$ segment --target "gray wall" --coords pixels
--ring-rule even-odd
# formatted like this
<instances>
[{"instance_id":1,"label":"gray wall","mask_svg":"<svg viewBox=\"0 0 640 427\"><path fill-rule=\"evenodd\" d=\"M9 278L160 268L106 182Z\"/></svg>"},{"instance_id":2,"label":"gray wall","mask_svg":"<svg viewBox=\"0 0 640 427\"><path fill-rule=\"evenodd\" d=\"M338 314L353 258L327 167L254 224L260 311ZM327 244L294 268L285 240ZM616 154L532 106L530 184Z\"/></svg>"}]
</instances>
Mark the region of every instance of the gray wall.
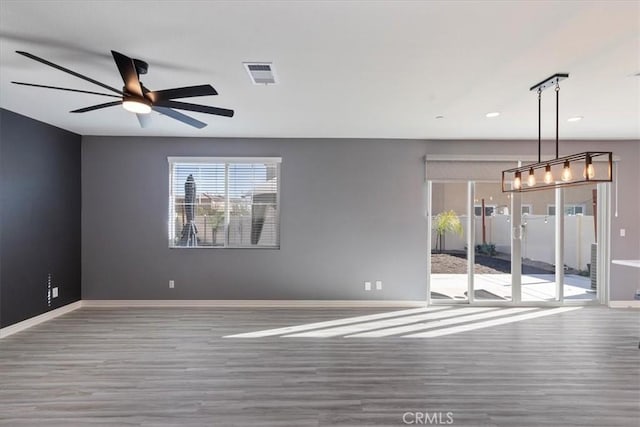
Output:
<instances>
[{"instance_id":1,"label":"gray wall","mask_svg":"<svg viewBox=\"0 0 640 427\"><path fill-rule=\"evenodd\" d=\"M80 178L80 136L0 108L0 327L7 326L78 300L81 296L80 273L80 232L81 189ZM53 286L59 287L59 297L47 304L47 286L48 274L52 274Z\"/></svg>"},{"instance_id":2,"label":"gray wall","mask_svg":"<svg viewBox=\"0 0 640 427\"><path fill-rule=\"evenodd\" d=\"M260 139L215 139L115 137L83 137L82 171L83 203L83 297L87 299L373 299L422 300L426 298L426 223L423 213L422 185L424 177L423 155L428 154L474 155L536 154L536 141L460 141ZM190 156L282 156L281 250L242 249L167 249L168 174L167 156ZM612 258L640 259L640 206L639 181L640 145L639 141L561 142L561 155L579 151L609 149L622 158L619 173L619 216L613 220ZM611 298L617 300L631 299L636 288L640 288L640 271L625 267L612 266ZM364 280L383 280L383 290L366 292L362 289ZM169 279L176 279L176 289L168 289ZM627 237L619 238L619 228L626 228Z\"/></svg>"},{"instance_id":3,"label":"gray wall","mask_svg":"<svg viewBox=\"0 0 640 427\"><path fill-rule=\"evenodd\" d=\"M424 142L410 141L219 139L107 137L83 137L83 299L377 299L422 300L426 299L426 228L422 197ZM281 175L281 249L167 249L168 174L167 156L190 156L279 156L283 159ZM383 280L383 291L364 292L364 280ZM175 289L167 288L170 278L176 281Z\"/></svg>"}]
</instances>

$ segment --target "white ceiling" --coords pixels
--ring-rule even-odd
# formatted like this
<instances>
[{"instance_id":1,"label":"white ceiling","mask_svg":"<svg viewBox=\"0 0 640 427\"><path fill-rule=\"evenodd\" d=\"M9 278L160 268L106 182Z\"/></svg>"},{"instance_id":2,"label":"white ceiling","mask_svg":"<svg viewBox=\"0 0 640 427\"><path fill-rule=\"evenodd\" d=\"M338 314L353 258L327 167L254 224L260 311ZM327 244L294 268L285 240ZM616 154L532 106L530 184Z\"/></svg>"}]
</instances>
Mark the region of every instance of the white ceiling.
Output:
<instances>
[{"instance_id":1,"label":"white ceiling","mask_svg":"<svg viewBox=\"0 0 640 427\"><path fill-rule=\"evenodd\" d=\"M241 1L55 1L1 0L0 5L0 106L83 135L157 135L180 136L498 139L537 138L537 98L527 88L556 72L570 72L570 78L561 83L560 112L560 139L640 139L640 67L640 1L475 1L469 2L405 1ZM111 49L150 62L150 71L142 80L151 90L210 83L218 90L219 96L189 99L193 102L236 109L232 119L196 113L187 113L210 124L200 131L155 113L153 127L141 130L135 116L118 107L81 114L69 114L72 109L110 101L98 96L11 85L12 80L98 91L103 89L16 54L14 50L24 50L118 88L123 84L109 53ZM273 86L254 86L243 67L242 61L273 61L280 84ZM554 137L554 93L548 89L543 96L543 137ZM585 116L583 121L567 123L568 116ZM499 118L484 117L489 111L501 111Z\"/></svg>"}]
</instances>

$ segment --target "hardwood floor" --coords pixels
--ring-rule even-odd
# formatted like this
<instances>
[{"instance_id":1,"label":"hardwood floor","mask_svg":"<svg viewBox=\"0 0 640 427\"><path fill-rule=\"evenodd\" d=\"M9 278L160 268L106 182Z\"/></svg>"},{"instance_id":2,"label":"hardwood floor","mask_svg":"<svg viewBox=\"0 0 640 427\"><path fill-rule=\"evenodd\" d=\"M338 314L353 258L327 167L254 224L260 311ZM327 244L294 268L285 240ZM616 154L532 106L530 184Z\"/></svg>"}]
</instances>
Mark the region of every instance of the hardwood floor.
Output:
<instances>
[{"instance_id":1,"label":"hardwood floor","mask_svg":"<svg viewBox=\"0 0 640 427\"><path fill-rule=\"evenodd\" d=\"M464 426L637 426L640 415L640 314L637 310L588 307L513 321L504 320L466 332L462 326L517 314L494 309L493 317L469 320L488 311L440 307L423 311L405 312L316 326L261 337L223 338L228 336L394 311L371 309L83 308L0 341L0 425L7 426L351 426L425 424L448 423ZM371 338L370 334L384 328L396 328L402 334ZM443 331L454 328L451 332L408 338L403 335L424 331ZM327 332L310 336L284 336L338 328L338 335Z\"/></svg>"}]
</instances>

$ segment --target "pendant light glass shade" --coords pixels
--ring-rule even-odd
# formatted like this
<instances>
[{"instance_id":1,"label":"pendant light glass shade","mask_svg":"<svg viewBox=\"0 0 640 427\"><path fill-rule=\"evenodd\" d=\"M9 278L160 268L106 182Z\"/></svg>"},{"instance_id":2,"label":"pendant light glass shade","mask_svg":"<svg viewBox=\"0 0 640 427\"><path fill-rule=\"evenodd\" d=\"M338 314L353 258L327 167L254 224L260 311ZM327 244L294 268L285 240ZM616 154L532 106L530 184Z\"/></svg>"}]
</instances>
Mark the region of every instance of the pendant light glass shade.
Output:
<instances>
[{"instance_id":1,"label":"pendant light glass shade","mask_svg":"<svg viewBox=\"0 0 640 427\"><path fill-rule=\"evenodd\" d=\"M551 167L548 163L545 167L544 183L546 184L550 184L553 183L553 175L551 172Z\"/></svg>"},{"instance_id":2,"label":"pendant light glass shade","mask_svg":"<svg viewBox=\"0 0 640 427\"><path fill-rule=\"evenodd\" d=\"M536 182L536 180L533 168L530 168L528 177L527 184L530 188L531 187L535 186Z\"/></svg>"},{"instance_id":3,"label":"pendant light glass shade","mask_svg":"<svg viewBox=\"0 0 640 427\"><path fill-rule=\"evenodd\" d=\"M588 158L587 156L586 163L583 173L583 178L593 179L595 176L595 169L593 165L592 160L589 156Z\"/></svg>"},{"instance_id":4,"label":"pendant light glass shade","mask_svg":"<svg viewBox=\"0 0 640 427\"><path fill-rule=\"evenodd\" d=\"M561 177L562 181L567 182L571 180L572 179L572 175L570 167L570 163L567 159L564 163L563 169Z\"/></svg>"},{"instance_id":5,"label":"pendant light glass shade","mask_svg":"<svg viewBox=\"0 0 640 427\"><path fill-rule=\"evenodd\" d=\"M518 190L521 189L522 185L521 180L521 172L516 172L515 175L515 177L513 181L513 188Z\"/></svg>"}]
</instances>

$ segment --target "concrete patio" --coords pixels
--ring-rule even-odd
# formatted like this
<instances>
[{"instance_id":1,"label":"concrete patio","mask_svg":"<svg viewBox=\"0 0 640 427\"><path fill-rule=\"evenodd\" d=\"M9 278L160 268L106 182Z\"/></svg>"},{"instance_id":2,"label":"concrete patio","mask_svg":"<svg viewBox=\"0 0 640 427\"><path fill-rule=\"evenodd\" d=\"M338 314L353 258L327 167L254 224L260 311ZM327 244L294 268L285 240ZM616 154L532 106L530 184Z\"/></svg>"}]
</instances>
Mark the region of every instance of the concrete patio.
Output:
<instances>
[{"instance_id":1,"label":"concrete patio","mask_svg":"<svg viewBox=\"0 0 640 427\"><path fill-rule=\"evenodd\" d=\"M522 301L552 301L556 299L555 295L556 289L555 278L554 274L531 274L522 276ZM487 300L512 300L512 279L511 274L474 274L474 287L476 292L483 290L497 297L493 298L489 295L485 297L476 297L476 299ZM467 300L467 274L431 274L431 291L447 296L454 300ZM589 278L577 275L564 275L564 300L579 300L584 301L595 300L597 296L595 290L591 289Z\"/></svg>"}]
</instances>

